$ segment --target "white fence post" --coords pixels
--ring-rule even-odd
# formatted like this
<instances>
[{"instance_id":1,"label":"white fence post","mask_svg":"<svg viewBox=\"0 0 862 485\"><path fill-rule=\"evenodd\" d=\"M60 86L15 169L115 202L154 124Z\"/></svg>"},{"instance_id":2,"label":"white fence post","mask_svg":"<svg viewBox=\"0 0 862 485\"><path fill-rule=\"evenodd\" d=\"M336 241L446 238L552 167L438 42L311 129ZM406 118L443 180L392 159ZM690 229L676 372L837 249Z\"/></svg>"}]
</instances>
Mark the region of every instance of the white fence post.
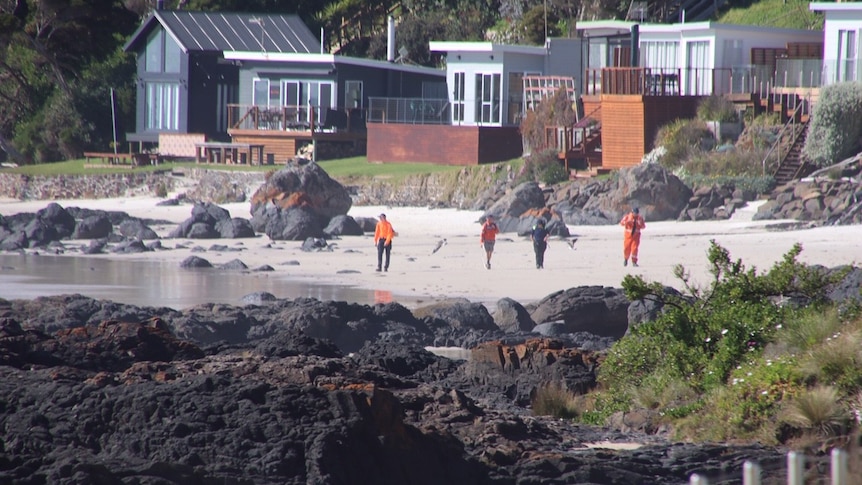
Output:
<instances>
[{"instance_id":1,"label":"white fence post","mask_svg":"<svg viewBox=\"0 0 862 485\"><path fill-rule=\"evenodd\" d=\"M708 480L704 477L701 476L697 474L694 474L690 476L690 478L689 485L708 485Z\"/></svg>"},{"instance_id":2,"label":"white fence post","mask_svg":"<svg viewBox=\"0 0 862 485\"><path fill-rule=\"evenodd\" d=\"M831 453L831 485L848 485L847 470L847 453L840 449L834 448Z\"/></svg>"},{"instance_id":3,"label":"white fence post","mask_svg":"<svg viewBox=\"0 0 862 485\"><path fill-rule=\"evenodd\" d=\"M803 485L804 481L804 455L792 451L787 454L787 465L788 485Z\"/></svg>"},{"instance_id":4,"label":"white fence post","mask_svg":"<svg viewBox=\"0 0 862 485\"><path fill-rule=\"evenodd\" d=\"M755 463L749 461L745 461L743 467L743 485L761 485L761 470L760 466Z\"/></svg>"}]
</instances>

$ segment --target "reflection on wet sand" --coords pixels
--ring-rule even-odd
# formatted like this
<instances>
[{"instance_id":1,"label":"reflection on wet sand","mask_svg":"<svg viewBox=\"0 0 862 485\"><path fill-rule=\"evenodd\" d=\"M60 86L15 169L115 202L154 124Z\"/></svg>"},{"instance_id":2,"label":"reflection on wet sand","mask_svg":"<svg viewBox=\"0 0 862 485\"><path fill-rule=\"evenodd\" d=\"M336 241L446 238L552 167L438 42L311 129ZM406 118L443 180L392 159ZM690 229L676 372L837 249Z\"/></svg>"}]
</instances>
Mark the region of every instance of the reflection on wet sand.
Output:
<instances>
[{"instance_id":1,"label":"reflection on wet sand","mask_svg":"<svg viewBox=\"0 0 862 485\"><path fill-rule=\"evenodd\" d=\"M242 296L257 292L269 292L280 298L312 297L322 300L333 300L369 304L397 301L409 307L415 306L415 300L410 298L397 298L387 291L368 290L338 285L319 285L293 281L275 274L205 269L192 270L179 268L176 264L161 262L122 261L94 258L28 254L30 255L0 255L0 297L7 299L32 299L42 296L76 293L95 298L142 306L162 306L181 309L208 302L241 305Z\"/></svg>"}]
</instances>

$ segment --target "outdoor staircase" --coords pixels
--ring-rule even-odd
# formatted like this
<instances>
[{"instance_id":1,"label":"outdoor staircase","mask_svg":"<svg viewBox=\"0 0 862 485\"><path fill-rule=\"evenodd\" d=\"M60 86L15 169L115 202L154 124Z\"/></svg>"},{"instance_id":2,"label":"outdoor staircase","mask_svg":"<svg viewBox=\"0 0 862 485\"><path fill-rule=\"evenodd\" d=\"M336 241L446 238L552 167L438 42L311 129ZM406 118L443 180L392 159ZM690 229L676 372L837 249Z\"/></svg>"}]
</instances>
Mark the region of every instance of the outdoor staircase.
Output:
<instances>
[{"instance_id":1,"label":"outdoor staircase","mask_svg":"<svg viewBox=\"0 0 862 485\"><path fill-rule=\"evenodd\" d=\"M802 123L802 128L790 147L787 153L782 159L774 174L775 181L778 185L782 185L799 178L806 176L812 172L815 167L805 161L802 155L802 149L807 138L809 122Z\"/></svg>"}]
</instances>

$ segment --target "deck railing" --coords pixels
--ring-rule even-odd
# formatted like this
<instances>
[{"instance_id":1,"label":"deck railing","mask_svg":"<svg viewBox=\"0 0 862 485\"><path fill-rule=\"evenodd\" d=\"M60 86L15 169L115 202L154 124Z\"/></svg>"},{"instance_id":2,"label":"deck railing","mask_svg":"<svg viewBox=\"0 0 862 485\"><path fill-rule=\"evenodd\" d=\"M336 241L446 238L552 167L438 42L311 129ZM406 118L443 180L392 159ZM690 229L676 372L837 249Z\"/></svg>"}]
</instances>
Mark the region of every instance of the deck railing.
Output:
<instances>
[{"instance_id":1,"label":"deck railing","mask_svg":"<svg viewBox=\"0 0 862 485\"><path fill-rule=\"evenodd\" d=\"M373 123L427 124L447 125L451 123L451 107L448 99L422 98L393 98L373 97L369 99L368 122Z\"/></svg>"},{"instance_id":2,"label":"deck railing","mask_svg":"<svg viewBox=\"0 0 862 485\"><path fill-rule=\"evenodd\" d=\"M820 87L829 77L831 64L818 60L788 59L778 59L775 70L768 66L756 65L728 68L647 68L643 67L591 68L586 70L584 81L584 93L588 95L613 94L625 95L676 96L684 95L699 96L754 93L765 96L776 88Z\"/></svg>"},{"instance_id":3,"label":"deck railing","mask_svg":"<svg viewBox=\"0 0 862 485\"><path fill-rule=\"evenodd\" d=\"M359 131L365 129L365 113L361 108L346 109L316 106L284 106L268 107L252 105L229 104L227 108L228 114L228 126L233 130L296 131L332 131Z\"/></svg>"}]
</instances>

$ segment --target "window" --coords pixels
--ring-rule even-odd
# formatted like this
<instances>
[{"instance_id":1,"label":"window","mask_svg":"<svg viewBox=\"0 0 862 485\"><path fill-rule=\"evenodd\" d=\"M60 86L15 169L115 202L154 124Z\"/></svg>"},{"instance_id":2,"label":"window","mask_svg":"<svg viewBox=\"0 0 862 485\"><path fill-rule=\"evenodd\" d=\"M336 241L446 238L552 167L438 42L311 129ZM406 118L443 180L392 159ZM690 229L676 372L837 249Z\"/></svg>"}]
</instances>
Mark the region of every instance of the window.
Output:
<instances>
[{"instance_id":1,"label":"window","mask_svg":"<svg viewBox=\"0 0 862 485\"><path fill-rule=\"evenodd\" d=\"M465 72L455 72L454 75L453 111L452 112L453 122L464 122L465 80Z\"/></svg>"},{"instance_id":2,"label":"window","mask_svg":"<svg viewBox=\"0 0 862 485\"><path fill-rule=\"evenodd\" d=\"M155 29L148 37L145 49L145 70L148 72L157 72L180 73L180 58L181 58L179 45L161 29Z\"/></svg>"},{"instance_id":3,"label":"window","mask_svg":"<svg viewBox=\"0 0 862 485\"><path fill-rule=\"evenodd\" d=\"M839 49L837 71L837 80L842 82L845 81L857 81L856 65L857 51L857 38L856 31L852 30L838 30L839 39L838 46Z\"/></svg>"},{"instance_id":4,"label":"window","mask_svg":"<svg viewBox=\"0 0 862 485\"><path fill-rule=\"evenodd\" d=\"M362 108L364 96L363 89L363 85L362 81L345 81L345 108Z\"/></svg>"},{"instance_id":5,"label":"window","mask_svg":"<svg viewBox=\"0 0 862 485\"><path fill-rule=\"evenodd\" d=\"M476 104L477 122L482 123L500 123L500 121L501 75L498 73L494 74L476 74L475 78L477 95Z\"/></svg>"},{"instance_id":6,"label":"window","mask_svg":"<svg viewBox=\"0 0 862 485\"><path fill-rule=\"evenodd\" d=\"M685 73L686 79L686 95L712 95L712 74L709 68L709 41L695 41L687 43L687 68Z\"/></svg>"},{"instance_id":7,"label":"window","mask_svg":"<svg viewBox=\"0 0 862 485\"><path fill-rule=\"evenodd\" d=\"M645 68L650 68L662 70L665 69L676 69L678 66L678 50L679 44L675 41L645 41L640 43L640 65Z\"/></svg>"},{"instance_id":8,"label":"window","mask_svg":"<svg viewBox=\"0 0 862 485\"><path fill-rule=\"evenodd\" d=\"M146 130L171 131L175 131L179 129L179 83L147 83L145 87L147 112L146 115Z\"/></svg>"},{"instance_id":9,"label":"window","mask_svg":"<svg viewBox=\"0 0 862 485\"><path fill-rule=\"evenodd\" d=\"M267 107L269 104L269 93L270 81L267 79L256 79L253 80L253 105L260 107Z\"/></svg>"},{"instance_id":10,"label":"window","mask_svg":"<svg viewBox=\"0 0 862 485\"><path fill-rule=\"evenodd\" d=\"M282 80L282 87L283 97L280 104L285 107L295 108L295 111L289 110L287 111L296 113L296 121L303 122L310 122L310 116L308 108L312 108L316 110L315 115L315 120L320 120L321 113L321 109L325 110L333 107L334 103L334 84L329 81L316 81Z\"/></svg>"}]
</instances>

